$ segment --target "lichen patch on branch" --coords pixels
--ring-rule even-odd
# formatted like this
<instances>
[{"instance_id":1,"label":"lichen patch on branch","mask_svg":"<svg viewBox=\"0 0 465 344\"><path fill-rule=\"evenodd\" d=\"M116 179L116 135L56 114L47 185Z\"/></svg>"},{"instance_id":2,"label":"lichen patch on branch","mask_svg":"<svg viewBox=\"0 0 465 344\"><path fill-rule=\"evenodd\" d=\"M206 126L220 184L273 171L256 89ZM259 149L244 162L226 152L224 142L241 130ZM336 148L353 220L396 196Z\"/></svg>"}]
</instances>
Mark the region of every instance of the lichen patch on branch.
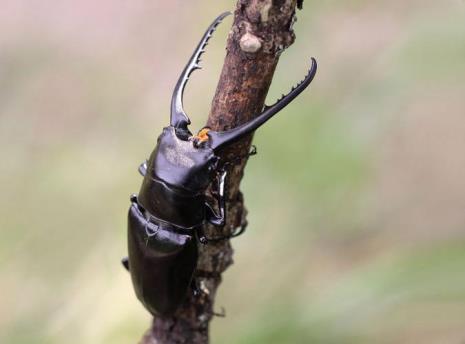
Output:
<instances>
[{"instance_id":1,"label":"lichen patch on branch","mask_svg":"<svg viewBox=\"0 0 465 344\"><path fill-rule=\"evenodd\" d=\"M272 0L266 0L264 3L262 8L260 12L261 18L262 23L266 23L268 20L269 16L269 12L272 6Z\"/></svg>"}]
</instances>

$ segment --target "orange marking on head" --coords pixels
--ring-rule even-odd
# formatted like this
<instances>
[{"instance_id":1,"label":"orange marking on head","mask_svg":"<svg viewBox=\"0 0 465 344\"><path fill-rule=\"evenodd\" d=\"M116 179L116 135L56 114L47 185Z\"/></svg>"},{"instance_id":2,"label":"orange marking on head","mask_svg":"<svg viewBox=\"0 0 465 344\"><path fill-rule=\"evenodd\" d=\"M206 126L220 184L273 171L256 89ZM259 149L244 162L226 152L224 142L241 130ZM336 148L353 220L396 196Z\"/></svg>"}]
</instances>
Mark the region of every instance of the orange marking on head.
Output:
<instances>
[{"instance_id":1,"label":"orange marking on head","mask_svg":"<svg viewBox=\"0 0 465 344\"><path fill-rule=\"evenodd\" d=\"M209 128L202 128L195 137L199 142L203 142L208 141L209 137L207 134L210 130Z\"/></svg>"}]
</instances>

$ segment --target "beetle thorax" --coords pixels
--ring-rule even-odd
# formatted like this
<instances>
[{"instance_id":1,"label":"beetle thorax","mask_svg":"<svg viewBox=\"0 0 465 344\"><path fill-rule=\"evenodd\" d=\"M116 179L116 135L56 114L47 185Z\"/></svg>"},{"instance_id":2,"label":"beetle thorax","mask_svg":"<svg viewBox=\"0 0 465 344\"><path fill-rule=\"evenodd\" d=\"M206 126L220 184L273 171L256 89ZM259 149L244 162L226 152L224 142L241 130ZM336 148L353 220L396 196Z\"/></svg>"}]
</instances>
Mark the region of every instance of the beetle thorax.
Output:
<instances>
[{"instance_id":1,"label":"beetle thorax","mask_svg":"<svg viewBox=\"0 0 465 344\"><path fill-rule=\"evenodd\" d=\"M193 159L193 155L196 154L195 149L191 141L177 140L173 140L171 145L166 145L164 148L164 153L167 160L170 164L184 168L191 168L195 166L195 160Z\"/></svg>"}]
</instances>

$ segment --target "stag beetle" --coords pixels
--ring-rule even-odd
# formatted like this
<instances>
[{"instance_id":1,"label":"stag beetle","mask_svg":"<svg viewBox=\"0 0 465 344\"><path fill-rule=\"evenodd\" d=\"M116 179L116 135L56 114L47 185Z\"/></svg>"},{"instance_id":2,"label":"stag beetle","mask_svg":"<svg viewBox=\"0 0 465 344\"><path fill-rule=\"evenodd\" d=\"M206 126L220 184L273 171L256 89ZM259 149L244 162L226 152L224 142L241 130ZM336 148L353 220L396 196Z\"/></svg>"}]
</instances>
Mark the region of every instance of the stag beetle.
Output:
<instances>
[{"instance_id":1,"label":"stag beetle","mask_svg":"<svg viewBox=\"0 0 465 344\"><path fill-rule=\"evenodd\" d=\"M231 13L227 12L220 15L208 28L183 71L172 94L170 125L164 128L149 159L138 167L143 179L139 194L131 196L131 204L128 216L128 258L123 259L123 264L130 272L136 295L150 313L160 316L168 316L174 313L187 294L192 283L198 256L198 242L205 244L210 241L203 233L203 227L207 222L220 227L225 225L225 181L227 172L224 166L230 162L221 161L219 151L254 131L293 100L310 84L315 75L317 67L315 59L312 58L312 66L306 77L286 95L271 106L265 106L264 111L251 121L228 131L218 132L204 128L194 137L188 129L190 121L183 107L183 91L190 75L195 69L200 69L199 60L210 37L224 17ZM209 186L215 184L218 191L216 197L218 211L207 201L206 191Z\"/></svg>"}]
</instances>

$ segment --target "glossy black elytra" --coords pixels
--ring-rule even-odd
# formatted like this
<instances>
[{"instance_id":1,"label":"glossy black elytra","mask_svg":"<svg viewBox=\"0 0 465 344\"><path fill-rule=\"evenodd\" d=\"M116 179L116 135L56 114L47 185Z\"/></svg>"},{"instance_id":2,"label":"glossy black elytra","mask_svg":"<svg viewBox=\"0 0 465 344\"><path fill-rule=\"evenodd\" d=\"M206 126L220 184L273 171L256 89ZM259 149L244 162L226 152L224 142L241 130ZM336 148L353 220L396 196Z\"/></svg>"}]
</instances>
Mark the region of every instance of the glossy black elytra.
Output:
<instances>
[{"instance_id":1,"label":"glossy black elytra","mask_svg":"<svg viewBox=\"0 0 465 344\"><path fill-rule=\"evenodd\" d=\"M198 253L198 242L209 243L203 234L203 227L207 222L219 226L225 226L225 186L226 170L224 166L233 162L221 161L218 153L221 149L234 143L245 135L250 134L297 97L311 82L315 75L317 67L315 59L312 58L312 66L305 79L272 106L265 106L263 112L251 121L228 131L218 132L204 128L196 136L192 135L188 128L190 121L183 108L183 90L192 71L199 68L199 59L209 39L219 23L230 13L226 12L222 14L209 26L176 84L172 97L170 126L164 128L149 159L138 168L144 178L139 194L131 197L131 205L128 216L128 258L123 259L123 263L130 272L136 295L150 313L160 316L168 316L175 312L182 302L189 290L196 268ZM207 201L205 193L210 184L215 184L217 189L218 214Z\"/></svg>"}]
</instances>

